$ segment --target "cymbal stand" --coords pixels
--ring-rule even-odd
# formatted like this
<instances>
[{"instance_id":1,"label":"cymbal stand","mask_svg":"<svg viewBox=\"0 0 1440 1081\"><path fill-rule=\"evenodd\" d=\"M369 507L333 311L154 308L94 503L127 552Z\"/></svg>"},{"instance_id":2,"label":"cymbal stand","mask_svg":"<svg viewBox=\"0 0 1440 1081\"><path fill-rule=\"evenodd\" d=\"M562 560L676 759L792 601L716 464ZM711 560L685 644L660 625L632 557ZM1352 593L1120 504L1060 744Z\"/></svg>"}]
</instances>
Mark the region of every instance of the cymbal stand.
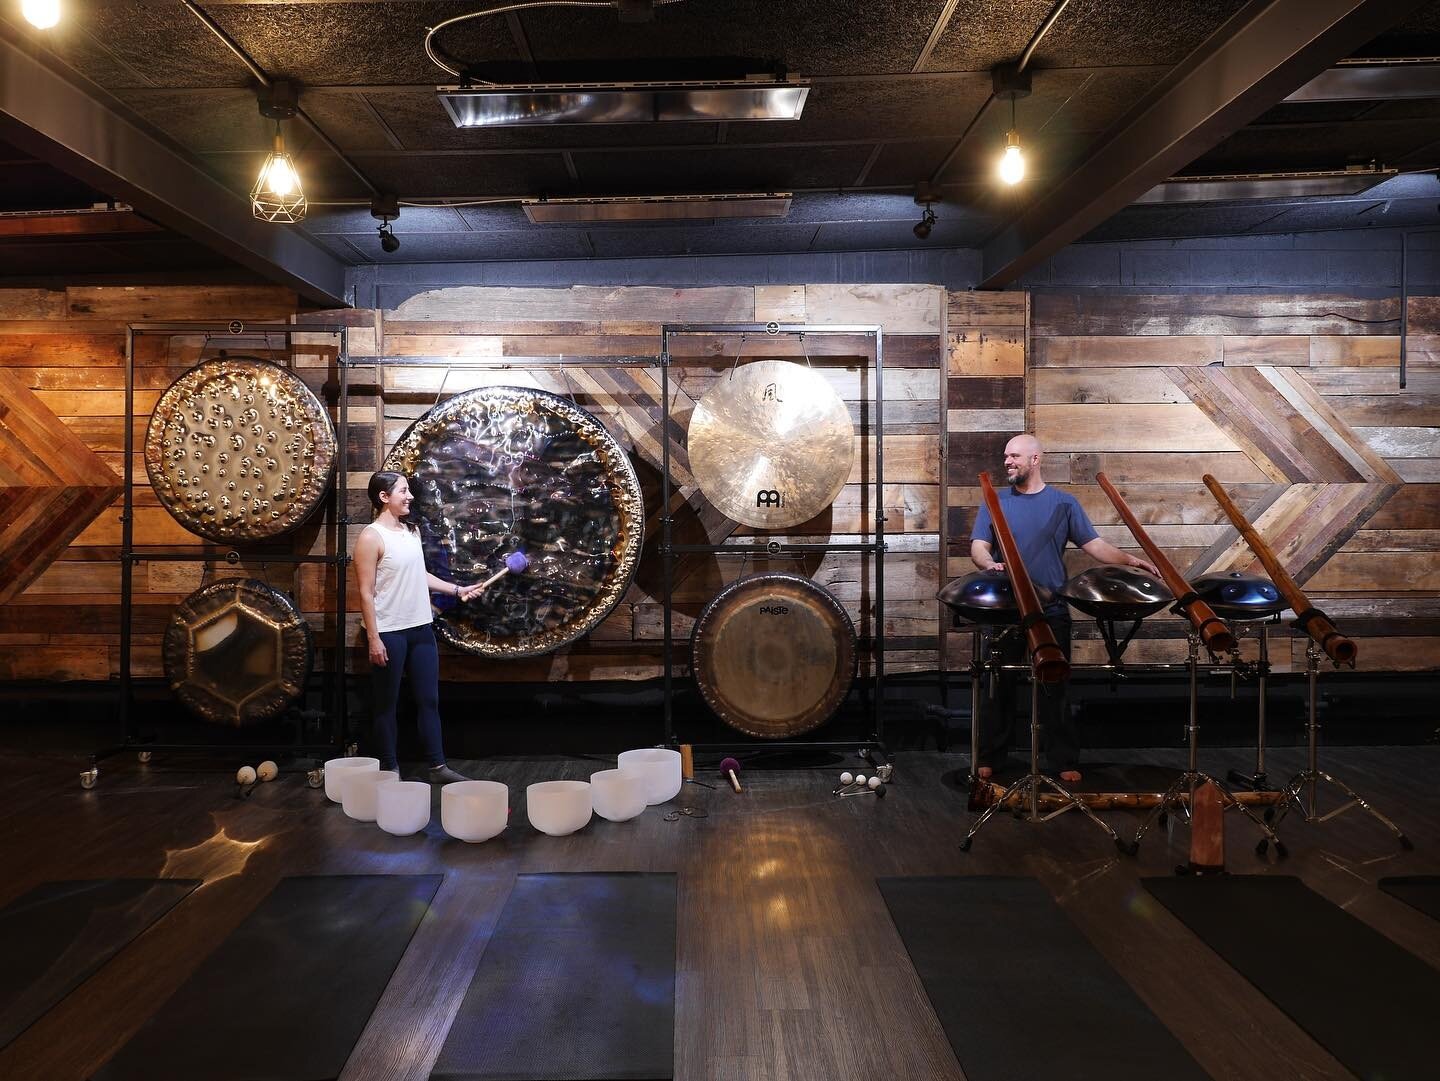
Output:
<instances>
[{"instance_id":1,"label":"cymbal stand","mask_svg":"<svg viewBox=\"0 0 1440 1081\"><path fill-rule=\"evenodd\" d=\"M1072 809L1078 809L1106 834L1121 852L1128 852L1127 844L1086 804L1057 780L1039 771L1039 710L1040 686L1031 672L1030 742L1030 771L1006 789L999 799L988 807L960 842L960 851L969 851L974 838L990 819L1014 797L1018 803L1028 800L1028 812L1022 816L1033 822L1046 822ZM1066 802L1058 809L1042 815L1039 809L1039 796L1043 786L1059 794ZM979 712L972 714L972 775L978 781L974 764L978 751ZM972 685L972 709L978 709L979 695L976 685Z\"/></svg>"},{"instance_id":2,"label":"cymbal stand","mask_svg":"<svg viewBox=\"0 0 1440 1081\"><path fill-rule=\"evenodd\" d=\"M1399 827L1341 780L1318 768L1317 684L1321 651L1317 643L1311 638L1307 643L1308 716L1307 721L1308 748L1307 768L1299 772L1288 782L1274 811L1274 825L1278 826L1293 805L1299 807L1306 823L1324 823L1357 806L1390 830L1405 851L1413 850L1414 845ZM1337 788L1347 797L1344 803L1321 815L1318 805L1318 787L1321 780ZM1263 854L1265 843L1263 839L1256 849Z\"/></svg>"},{"instance_id":3,"label":"cymbal stand","mask_svg":"<svg viewBox=\"0 0 1440 1081\"><path fill-rule=\"evenodd\" d=\"M1288 852L1271 827L1247 807L1239 802L1227 786L1214 777L1198 769L1198 678L1200 638L1193 626L1188 629L1188 651L1187 666L1189 671L1188 718L1187 728L1188 750L1187 769L1170 786L1142 823L1126 850L1133 855L1138 851L1140 841L1153 825L1175 811L1188 823L1195 789L1208 781L1220 792L1225 809L1237 808L1265 835L1262 843L1275 842L1277 856L1283 858Z\"/></svg>"}]
</instances>

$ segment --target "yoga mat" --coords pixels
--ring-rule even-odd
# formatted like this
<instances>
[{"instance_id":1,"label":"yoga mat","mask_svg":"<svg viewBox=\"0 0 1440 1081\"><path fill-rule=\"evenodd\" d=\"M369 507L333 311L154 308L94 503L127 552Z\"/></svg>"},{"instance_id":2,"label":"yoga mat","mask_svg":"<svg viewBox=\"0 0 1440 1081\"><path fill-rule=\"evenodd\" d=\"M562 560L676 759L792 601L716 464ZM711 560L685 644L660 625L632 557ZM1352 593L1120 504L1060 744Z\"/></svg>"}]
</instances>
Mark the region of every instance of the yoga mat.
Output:
<instances>
[{"instance_id":1,"label":"yoga mat","mask_svg":"<svg viewBox=\"0 0 1440 1081\"><path fill-rule=\"evenodd\" d=\"M5 1046L197 887L198 879L104 879L44 883L0 910L0 1036L0 1049Z\"/></svg>"},{"instance_id":2,"label":"yoga mat","mask_svg":"<svg viewBox=\"0 0 1440 1081\"><path fill-rule=\"evenodd\" d=\"M673 1076L677 888L674 874L630 873L519 874L430 1076L433 1081L607 1081L614 1079L667 1079Z\"/></svg>"},{"instance_id":3,"label":"yoga mat","mask_svg":"<svg viewBox=\"0 0 1440 1081\"><path fill-rule=\"evenodd\" d=\"M1263 875L1143 879L1145 887L1208 945L1362 1081L1428 1081L1440 1075L1440 1028L1436 1024L1436 1003L1440 1001L1440 972L1310 889L1296 877Z\"/></svg>"},{"instance_id":4,"label":"yoga mat","mask_svg":"<svg viewBox=\"0 0 1440 1081\"><path fill-rule=\"evenodd\" d=\"M1182 1046L1073 924L1043 886L1033 878L966 876L883 878L876 881L911 960L968 1081L1171 1081L1201 1081L1207 1077Z\"/></svg>"},{"instance_id":5,"label":"yoga mat","mask_svg":"<svg viewBox=\"0 0 1440 1081\"><path fill-rule=\"evenodd\" d=\"M1427 875L1423 876L1392 877L1379 879L1378 885L1381 890L1436 920L1440 920L1440 876Z\"/></svg>"},{"instance_id":6,"label":"yoga mat","mask_svg":"<svg viewBox=\"0 0 1440 1081\"><path fill-rule=\"evenodd\" d=\"M99 1081L316 1081L337 1078L441 882L441 875L395 876L286 877L216 949L119 1052L94 1077Z\"/></svg>"}]
</instances>

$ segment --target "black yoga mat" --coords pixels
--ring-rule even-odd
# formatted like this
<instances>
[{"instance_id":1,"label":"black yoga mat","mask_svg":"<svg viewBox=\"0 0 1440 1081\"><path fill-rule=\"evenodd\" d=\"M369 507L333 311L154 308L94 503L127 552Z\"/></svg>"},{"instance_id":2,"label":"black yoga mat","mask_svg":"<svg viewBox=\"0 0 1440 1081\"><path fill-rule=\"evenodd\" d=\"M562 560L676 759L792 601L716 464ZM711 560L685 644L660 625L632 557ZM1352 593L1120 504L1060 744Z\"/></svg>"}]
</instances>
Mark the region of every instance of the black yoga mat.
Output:
<instances>
[{"instance_id":1,"label":"black yoga mat","mask_svg":"<svg viewBox=\"0 0 1440 1081\"><path fill-rule=\"evenodd\" d=\"M105 879L55 882L40 885L0 911L0 1045L2 1049L198 886L198 879Z\"/></svg>"},{"instance_id":2,"label":"black yoga mat","mask_svg":"<svg viewBox=\"0 0 1440 1081\"><path fill-rule=\"evenodd\" d=\"M1031 878L965 876L884 878L876 880L907 951L968 1081L1153 1081L1198 1081L1207 1077L1182 1046L1080 932L1039 882Z\"/></svg>"},{"instance_id":3,"label":"black yoga mat","mask_svg":"<svg viewBox=\"0 0 1440 1081\"><path fill-rule=\"evenodd\" d=\"M519 875L431 1074L432 1081L593 1081L617 1079L665 1079L672 1078L677 901L675 875L653 873L561 873Z\"/></svg>"},{"instance_id":4,"label":"black yoga mat","mask_svg":"<svg viewBox=\"0 0 1440 1081\"><path fill-rule=\"evenodd\" d=\"M284 878L95 1077L99 1081L315 1081L337 1078L441 882L441 875L412 876L323 876Z\"/></svg>"},{"instance_id":5,"label":"black yoga mat","mask_svg":"<svg viewBox=\"0 0 1440 1081\"><path fill-rule=\"evenodd\" d=\"M1422 876L1391 877L1379 879L1378 885L1381 890L1436 920L1440 920L1440 876L1428 875Z\"/></svg>"},{"instance_id":6,"label":"black yoga mat","mask_svg":"<svg viewBox=\"0 0 1440 1081\"><path fill-rule=\"evenodd\" d=\"M1144 886L1200 938L1362 1081L1430 1081L1440 1075L1440 1032L1435 1023L1435 1004L1440 1001L1440 973L1355 917L1309 889L1296 877L1263 875L1144 879Z\"/></svg>"}]
</instances>

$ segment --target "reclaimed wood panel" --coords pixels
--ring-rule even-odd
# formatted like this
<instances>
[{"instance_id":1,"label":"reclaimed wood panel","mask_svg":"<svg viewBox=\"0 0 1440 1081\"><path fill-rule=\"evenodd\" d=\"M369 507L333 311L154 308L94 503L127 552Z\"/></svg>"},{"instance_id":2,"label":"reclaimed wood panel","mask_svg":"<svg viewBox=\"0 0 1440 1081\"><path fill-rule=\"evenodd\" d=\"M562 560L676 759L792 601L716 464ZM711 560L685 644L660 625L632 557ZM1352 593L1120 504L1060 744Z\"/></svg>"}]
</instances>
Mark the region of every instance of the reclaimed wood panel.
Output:
<instances>
[{"instance_id":1,"label":"reclaimed wood panel","mask_svg":"<svg viewBox=\"0 0 1440 1081\"><path fill-rule=\"evenodd\" d=\"M1036 337L1031 362L1035 369L1100 367L1105 368L1185 366L1214 364L1222 361L1222 339L1217 335L1127 336L1091 335L1071 337Z\"/></svg>"},{"instance_id":2,"label":"reclaimed wood panel","mask_svg":"<svg viewBox=\"0 0 1440 1081\"><path fill-rule=\"evenodd\" d=\"M1236 442L1194 404L1126 405L1099 404L1078 406L1037 404L1034 410L1036 434L1048 451L1235 451L1240 449Z\"/></svg>"},{"instance_id":3,"label":"reclaimed wood panel","mask_svg":"<svg viewBox=\"0 0 1440 1081\"><path fill-rule=\"evenodd\" d=\"M1190 403L1189 396L1165 372L1164 368L1128 368L1095 367L1071 369L1056 368L1034 369L1029 380L1033 387L1035 404L1164 404Z\"/></svg>"},{"instance_id":4,"label":"reclaimed wood panel","mask_svg":"<svg viewBox=\"0 0 1440 1081\"><path fill-rule=\"evenodd\" d=\"M988 329L981 327L956 327L952 325L947 334L947 373L953 377L976 376L984 377L1007 376L1023 376L1025 371L1026 353L1022 334L1012 329Z\"/></svg>"},{"instance_id":5,"label":"reclaimed wood panel","mask_svg":"<svg viewBox=\"0 0 1440 1081\"><path fill-rule=\"evenodd\" d=\"M1032 333L1036 338L1078 335L1168 336L1221 335L1362 335L1399 333L1399 298L1374 299L1324 294L1109 294L1096 292L1075 294L1043 293L1033 295Z\"/></svg>"},{"instance_id":6,"label":"reclaimed wood panel","mask_svg":"<svg viewBox=\"0 0 1440 1081\"><path fill-rule=\"evenodd\" d=\"M576 286L562 288L443 286L423 291L381 314L384 320L441 320L470 323L535 319L542 321L565 319L642 320L649 322L704 323L755 321L755 295L753 287L738 286L683 288L640 286Z\"/></svg>"}]
</instances>

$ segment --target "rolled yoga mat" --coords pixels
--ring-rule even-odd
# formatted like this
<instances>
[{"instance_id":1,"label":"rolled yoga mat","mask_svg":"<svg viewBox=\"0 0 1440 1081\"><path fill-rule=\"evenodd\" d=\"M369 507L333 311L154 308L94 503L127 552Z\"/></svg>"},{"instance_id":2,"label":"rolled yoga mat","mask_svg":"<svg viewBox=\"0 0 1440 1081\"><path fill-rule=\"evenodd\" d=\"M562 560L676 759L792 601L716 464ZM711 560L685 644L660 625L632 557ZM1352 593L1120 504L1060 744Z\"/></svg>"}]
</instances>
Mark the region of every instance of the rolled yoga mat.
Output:
<instances>
[{"instance_id":1,"label":"rolled yoga mat","mask_svg":"<svg viewBox=\"0 0 1440 1081\"><path fill-rule=\"evenodd\" d=\"M1436 920L1440 920L1440 876L1432 875L1418 876L1391 877L1379 879L1378 885L1381 890L1421 912Z\"/></svg>"},{"instance_id":2,"label":"rolled yoga mat","mask_svg":"<svg viewBox=\"0 0 1440 1081\"><path fill-rule=\"evenodd\" d=\"M104 879L44 883L0 910L0 1016L0 1049L7 1045L197 887L198 879Z\"/></svg>"},{"instance_id":3,"label":"rolled yoga mat","mask_svg":"<svg viewBox=\"0 0 1440 1081\"><path fill-rule=\"evenodd\" d=\"M395 876L361 875L286 877L215 950L118 1053L94 1075L96 1081L318 1081L338 1077L443 878L439 875Z\"/></svg>"},{"instance_id":4,"label":"rolled yoga mat","mask_svg":"<svg viewBox=\"0 0 1440 1081\"><path fill-rule=\"evenodd\" d=\"M1435 1024L1435 1004L1440 1001L1440 972L1290 876L1257 875L1143 879L1144 887L1210 947L1362 1081L1419 1081L1440 1076L1440 1031Z\"/></svg>"},{"instance_id":5,"label":"rolled yoga mat","mask_svg":"<svg viewBox=\"0 0 1440 1081\"><path fill-rule=\"evenodd\" d=\"M664 1079L673 1077L677 887L674 873L558 873L519 874L430 1076L431 1081L599 1081L603 1079Z\"/></svg>"},{"instance_id":6,"label":"rolled yoga mat","mask_svg":"<svg viewBox=\"0 0 1440 1081\"><path fill-rule=\"evenodd\" d=\"M964 876L881 878L876 881L907 952L968 1081L1156 1081L1204 1081L1208 1077L1179 1042L1073 924L1042 884L1033 878Z\"/></svg>"}]
</instances>

